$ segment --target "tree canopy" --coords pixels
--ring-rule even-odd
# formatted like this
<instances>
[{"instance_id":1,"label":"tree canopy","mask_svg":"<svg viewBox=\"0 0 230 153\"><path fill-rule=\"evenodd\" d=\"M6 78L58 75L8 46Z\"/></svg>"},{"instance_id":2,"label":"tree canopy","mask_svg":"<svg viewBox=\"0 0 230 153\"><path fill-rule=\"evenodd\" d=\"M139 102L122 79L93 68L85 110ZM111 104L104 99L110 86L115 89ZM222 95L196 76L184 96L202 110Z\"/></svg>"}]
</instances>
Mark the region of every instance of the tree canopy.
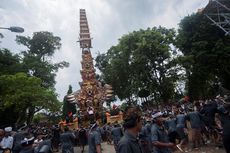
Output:
<instances>
[{"instance_id":1,"label":"tree canopy","mask_svg":"<svg viewBox=\"0 0 230 153\"><path fill-rule=\"evenodd\" d=\"M213 97L221 92L220 89L225 89L230 90L230 42L230 36L226 36L224 32L213 24L202 14L197 13L185 17L180 21L178 32L172 29L168 29L161 27L155 27L132 32L121 37L117 45L110 48L106 53L98 55L96 59L96 66L102 73L100 78L113 86L114 92L121 99L127 99L127 102L134 98L146 99L146 101L153 100L160 102L162 101L166 102L171 99L178 97L176 96L188 95L192 100L202 98L208 98ZM185 87L185 91L181 92L177 92L177 89L184 80L186 82Z\"/></svg>"},{"instance_id":2,"label":"tree canopy","mask_svg":"<svg viewBox=\"0 0 230 153\"><path fill-rule=\"evenodd\" d=\"M29 77L24 73L18 73L14 75L1 75L0 78L0 96L1 106L0 108L2 112L8 108L15 108L11 111L13 111L17 114L16 123L20 123L22 121L26 118L27 123L30 123L33 117L33 114L43 109L46 109L46 111L56 111L60 108L60 104L57 99L57 97L53 90L45 89L47 88L42 87L42 82L40 78L34 77L33 76Z\"/></svg>"},{"instance_id":3,"label":"tree canopy","mask_svg":"<svg viewBox=\"0 0 230 153\"><path fill-rule=\"evenodd\" d=\"M220 85L229 90L230 84L230 47L230 36L225 36L225 33L220 29L214 25L202 14L195 14L188 16L181 20L179 29L178 30L177 41L176 45L179 49L184 54L183 59L181 63L186 69L187 81L187 89L189 96L195 99L205 97L210 97L215 96L219 89L218 84L222 84Z\"/></svg>"},{"instance_id":4,"label":"tree canopy","mask_svg":"<svg viewBox=\"0 0 230 153\"><path fill-rule=\"evenodd\" d=\"M21 60L20 56L16 54L12 54L8 49L0 49L0 67L1 67L0 71L0 75L9 74L14 74L18 72L22 71L22 66L20 60Z\"/></svg>"},{"instance_id":5,"label":"tree canopy","mask_svg":"<svg viewBox=\"0 0 230 153\"><path fill-rule=\"evenodd\" d=\"M13 123L19 124L25 121L30 124L35 113L40 110L44 109L48 113L57 114L60 110L62 104L58 101L54 86L56 73L59 68L63 68L68 66L68 63L64 61L57 63L52 63L51 59L56 51L61 48L61 39L50 32L35 32L32 37L18 36L16 38L16 42L20 44L25 46L27 49L19 54L14 54L7 49L0 49L0 64L1 68L0 73L0 110L1 108L0 117L1 123L7 125L11 125L11 127ZM9 111L11 112L9 115Z\"/></svg>"},{"instance_id":6,"label":"tree canopy","mask_svg":"<svg viewBox=\"0 0 230 153\"><path fill-rule=\"evenodd\" d=\"M99 54L96 59L96 66L102 73L102 77L104 81L112 85L115 93L121 99L126 99L129 101L134 97L138 98L138 93L144 90L151 94L145 94L153 100L166 102L174 96L174 90L178 77L177 73L178 69L176 60L174 60L173 54L173 48L172 46L175 40L175 29L168 29L161 27L153 27L146 30L135 31L126 35L119 39L119 43L115 46L113 46L109 49L107 53L103 54Z\"/></svg>"},{"instance_id":7,"label":"tree canopy","mask_svg":"<svg viewBox=\"0 0 230 153\"><path fill-rule=\"evenodd\" d=\"M50 60L54 54L56 50L60 49L61 45L60 41L62 40L58 37L53 35L52 33L44 31L45 32L34 32L33 37L17 36L16 40L18 44L21 44L27 47L27 50L22 52L23 56L22 64L24 69L26 73L30 74L31 76L35 76L41 79L44 87L54 87L55 83L55 79L56 73L60 67L61 68L68 67L69 63L68 63L64 61L57 63L52 63Z\"/></svg>"}]
</instances>

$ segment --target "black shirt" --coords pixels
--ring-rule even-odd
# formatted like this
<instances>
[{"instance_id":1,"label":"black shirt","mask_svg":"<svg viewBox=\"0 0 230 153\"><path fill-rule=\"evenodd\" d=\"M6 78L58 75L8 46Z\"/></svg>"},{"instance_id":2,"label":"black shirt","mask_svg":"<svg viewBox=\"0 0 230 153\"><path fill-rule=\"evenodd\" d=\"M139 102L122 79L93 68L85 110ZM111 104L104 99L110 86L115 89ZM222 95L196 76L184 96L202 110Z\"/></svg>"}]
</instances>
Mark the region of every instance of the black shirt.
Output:
<instances>
[{"instance_id":1,"label":"black shirt","mask_svg":"<svg viewBox=\"0 0 230 153\"><path fill-rule=\"evenodd\" d=\"M218 110L219 115L220 113L220 120L223 127L223 136L230 136L230 129L229 131L230 127L230 115L228 111L223 107L219 107Z\"/></svg>"},{"instance_id":2,"label":"black shirt","mask_svg":"<svg viewBox=\"0 0 230 153\"><path fill-rule=\"evenodd\" d=\"M221 121L223 128L223 136L230 136L230 115L228 114L226 114L220 113Z\"/></svg>"},{"instance_id":3,"label":"black shirt","mask_svg":"<svg viewBox=\"0 0 230 153\"><path fill-rule=\"evenodd\" d=\"M215 117L215 113L217 112L217 107L216 103L213 102L205 105L204 106L201 110L200 113L204 115L204 118L207 124L209 124L214 125L215 123L215 119L214 121Z\"/></svg>"}]
</instances>

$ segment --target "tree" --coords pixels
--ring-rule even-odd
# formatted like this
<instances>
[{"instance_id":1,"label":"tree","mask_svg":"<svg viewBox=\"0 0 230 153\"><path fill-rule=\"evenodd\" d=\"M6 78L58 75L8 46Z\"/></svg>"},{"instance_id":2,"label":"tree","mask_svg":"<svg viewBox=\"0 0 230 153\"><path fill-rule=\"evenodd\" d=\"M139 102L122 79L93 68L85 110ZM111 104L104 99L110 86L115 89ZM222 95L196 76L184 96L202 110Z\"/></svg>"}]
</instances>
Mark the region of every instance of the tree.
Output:
<instances>
[{"instance_id":1,"label":"tree","mask_svg":"<svg viewBox=\"0 0 230 153\"><path fill-rule=\"evenodd\" d=\"M175 39L175 31L172 29L168 29L161 27L155 27L151 29L135 31L123 36L119 41L118 45L113 46L109 49L107 53L103 54L99 54L96 59L96 66L102 73L102 77L105 81L113 86L114 91L118 96L121 100L126 98L128 102L134 97L138 98L138 93L143 90L146 90L150 92L150 97L153 97L153 100L158 101L162 101L166 102L173 97L174 93L175 83L178 78L177 74L178 70L177 60L174 60L172 53L173 49L172 45Z\"/></svg>"},{"instance_id":2,"label":"tree","mask_svg":"<svg viewBox=\"0 0 230 153\"><path fill-rule=\"evenodd\" d=\"M0 78L0 98L1 104L0 108L2 112L3 111L9 108L15 108L12 110L17 116L15 119L11 124L12 126L12 123L16 123L16 125L26 120L28 125L29 124L30 124L32 120L35 113L43 109L47 111L54 112L59 111L60 106L60 102L57 100L57 96L53 90L47 89L43 87L42 86L42 80L36 77L29 77L24 73L18 73L14 75L1 75Z\"/></svg>"},{"instance_id":3,"label":"tree","mask_svg":"<svg viewBox=\"0 0 230 153\"><path fill-rule=\"evenodd\" d=\"M0 75L7 74L14 74L18 72L22 71L22 66L20 62L21 59L20 59L19 55L15 54L12 54L8 49L0 49L0 67L1 67L0 71Z\"/></svg>"},{"instance_id":4,"label":"tree","mask_svg":"<svg viewBox=\"0 0 230 153\"><path fill-rule=\"evenodd\" d=\"M51 59L56 50L60 49L61 45L60 41L61 39L49 32L35 32L32 38L28 37L21 36L17 36L16 41L20 44L25 45L28 50L21 52L20 56L17 54L12 54L9 50L5 49L0 49L0 67L1 65L0 75L1 79L0 106L1 112L0 110L1 123L5 123L12 126L12 123L18 123L23 122L25 118L29 124L34 116L34 113L44 108L51 116L58 116L58 112L60 111L61 103L58 102L54 87L55 83L55 79L56 73L59 68L67 67L68 63L64 61L59 63L52 63ZM23 74L16 74L19 72L26 72ZM19 86L17 90L12 88ZM7 115L7 122L4 116ZM22 89L21 94L18 90ZM21 96L13 95L16 93ZM10 93L14 96L9 97ZM9 115L9 111L11 112Z\"/></svg>"},{"instance_id":5,"label":"tree","mask_svg":"<svg viewBox=\"0 0 230 153\"><path fill-rule=\"evenodd\" d=\"M217 91L215 84L221 83L225 88L230 89L230 71L229 73L230 65L230 60L229 62L230 54L230 36L225 36L224 32L211 23L203 14L193 14L188 16L181 20L180 25L178 32L176 45L180 50L184 54L182 58L187 59L180 63L186 68L187 82L187 88L189 96L193 99L197 99L201 97L211 97L215 95Z\"/></svg>"},{"instance_id":6,"label":"tree","mask_svg":"<svg viewBox=\"0 0 230 153\"><path fill-rule=\"evenodd\" d=\"M60 67L61 68L68 67L69 63L65 62L65 61L53 64L50 60L54 54L56 50L60 49L61 45L60 41L62 40L58 37L53 35L52 33L44 31L45 32L34 32L33 37L17 36L16 40L18 44L21 44L27 47L27 50L22 52L23 56L23 62L22 62L25 72L32 76L36 76L42 80L42 85L45 87L49 87L53 88L55 84L55 79L56 73Z\"/></svg>"},{"instance_id":7,"label":"tree","mask_svg":"<svg viewBox=\"0 0 230 153\"><path fill-rule=\"evenodd\" d=\"M13 75L21 71L22 71L21 59L19 55L17 54L13 54L7 49L2 49L4 48L0 49L0 76L5 75ZM13 125L10 123L14 123L17 121L15 120L18 116L17 112L15 112L15 106L10 106L6 108L2 109L4 106L2 101L0 99L0 109L1 107L0 116L0 121L2 126L0 128L3 128L9 125ZM1 92L0 94L2 95ZM23 119L23 116L22 117Z\"/></svg>"}]
</instances>

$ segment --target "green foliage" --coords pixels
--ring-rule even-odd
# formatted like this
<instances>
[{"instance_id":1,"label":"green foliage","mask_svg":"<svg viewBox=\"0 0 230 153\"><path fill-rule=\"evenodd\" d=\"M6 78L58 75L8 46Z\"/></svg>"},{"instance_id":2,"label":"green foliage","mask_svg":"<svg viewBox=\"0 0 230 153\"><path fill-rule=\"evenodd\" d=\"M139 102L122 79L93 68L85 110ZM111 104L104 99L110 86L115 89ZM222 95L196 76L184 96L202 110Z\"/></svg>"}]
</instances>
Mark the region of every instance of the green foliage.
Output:
<instances>
[{"instance_id":1,"label":"green foliage","mask_svg":"<svg viewBox=\"0 0 230 153\"><path fill-rule=\"evenodd\" d=\"M148 90L144 89L143 89L139 91L138 95L140 98L144 98L149 96L150 94Z\"/></svg>"},{"instance_id":2,"label":"green foliage","mask_svg":"<svg viewBox=\"0 0 230 153\"><path fill-rule=\"evenodd\" d=\"M0 117L1 123L7 125L12 125L14 123L18 124L27 120L27 124L31 122L35 112L44 109L47 113L51 114L51 118L57 118L59 112L61 107L61 103L57 99L57 95L54 88L56 72L61 68L68 67L69 64L65 61L57 63L52 63L51 59L54 54L56 50L60 49L61 45L61 39L49 32L35 32L32 37L17 36L16 41L18 44L22 44L28 48L20 54L12 54L9 50L5 49L0 49L0 110ZM25 72L23 73L17 73L19 72ZM9 109L11 113L9 115ZM7 115L7 118L3 117Z\"/></svg>"},{"instance_id":3,"label":"green foliage","mask_svg":"<svg viewBox=\"0 0 230 153\"><path fill-rule=\"evenodd\" d=\"M38 113L39 114L34 115L33 119L33 123L37 124L41 122L44 117L43 118L42 114Z\"/></svg>"},{"instance_id":4,"label":"green foliage","mask_svg":"<svg viewBox=\"0 0 230 153\"><path fill-rule=\"evenodd\" d=\"M42 85L45 87L49 87L53 88L55 84L55 79L56 73L60 67L61 68L68 67L69 63L65 62L65 61L53 64L50 60L50 59L54 54L56 50L60 49L61 45L60 41L62 40L58 37L49 32L34 32L33 37L17 36L16 40L18 44L21 44L27 47L28 50L22 52L23 56L23 62L22 62L25 72L31 75L31 76L35 76L41 79L42 81Z\"/></svg>"},{"instance_id":5,"label":"green foliage","mask_svg":"<svg viewBox=\"0 0 230 153\"><path fill-rule=\"evenodd\" d=\"M36 55L39 59L52 56L54 54L55 50L60 49L61 45L60 41L61 41L60 37L55 36L54 37L52 33L44 31L40 32L36 32L34 33L32 38L23 36L17 36L16 40L18 43L23 45L27 47L28 48L30 53Z\"/></svg>"},{"instance_id":6,"label":"green foliage","mask_svg":"<svg viewBox=\"0 0 230 153\"><path fill-rule=\"evenodd\" d=\"M0 109L3 111L8 108L10 108L14 107L14 111L18 113L17 123L24 119L20 117L26 116L27 121L29 124L32 120L34 113L42 109L46 109L48 111L54 112L59 110L60 106L60 102L58 102L57 97L57 96L53 90L47 89L41 86L42 80L36 77L28 77L26 74L22 73L18 73L14 75L1 75L0 78L0 97L1 105Z\"/></svg>"},{"instance_id":7,"label":"green foliage","mask_svg":"<svg viewBox=\"0 0 230 153\"><path fill-rule=\"evenodd\" d=\"M187 88L189 95L192 99L196 99L202 97L207 97L214 96L217 92L214 85L218 82L222 84L225 88L230 89L230 60L230 37L225 35L223 31L214 25L202 14L195 14L185 17L180 23L180 27L178 31L177 41L176 46L181 50L184 55L181 59L181 63L186 69L187 79Z\"/></svg>"},{"instance_id":8,"label":"green foliage","mask_svg":"<svg viewBox=\"0 0 230 153\"><path fill-rule=\"evenodd\" d=\"M14 74L18 72L22 71L22 67L20 62L20 58L19 55L15 54L14 56L8 49L0 49L0 67L1 67L0 71L0 75L7 74Z\"/></svg>"},{"instance_id":9,"label":"green foliage","mask_svg":"<svg viewBox=\"0 0 230 153\"><path fill-rule=\"evenodd\" d=\"M123 102L120 107L121 110L124 111L125 111L128 106L129 108L129 104L125 102Z\"/></svg>"},{"instance_id":10,"label":"green foliage","mask_svg":"<svg viewBox=\"0 0 230 153\"><path fill-rule=\"evenodd\" d=\"M173 98L174 92L175 83L178 78L177 73L178 69L177 65L177 61L172 57L173 48L171 47L174 42L175 38L175 31L172 29L168 29L161 27L157 28L155 27L151 29L135 31L123 36L119 41L118 45L111 47L106 54L99 54L96 59L96 66L102 73L102 77L104 81L112 85L115 93L121 99L127 99L129 102L133 97L138 97L138 93L143 90L146 90L150 92L150 96L154 98L155 100L167 102L169 99Z\"/></svg>"},{"instance_id":11,"label":"green foliage","mask_svg":"<svg viewBox=\"0 0 230 153\"><path fill-rule=\"evenodd\" d=\"M36 124L41 123L45 123L49 125L53 125L58 123L61 119L60 115L56 113L36 113L33 118L33 121L32 122Z\"/></svg>"}]
</instances>

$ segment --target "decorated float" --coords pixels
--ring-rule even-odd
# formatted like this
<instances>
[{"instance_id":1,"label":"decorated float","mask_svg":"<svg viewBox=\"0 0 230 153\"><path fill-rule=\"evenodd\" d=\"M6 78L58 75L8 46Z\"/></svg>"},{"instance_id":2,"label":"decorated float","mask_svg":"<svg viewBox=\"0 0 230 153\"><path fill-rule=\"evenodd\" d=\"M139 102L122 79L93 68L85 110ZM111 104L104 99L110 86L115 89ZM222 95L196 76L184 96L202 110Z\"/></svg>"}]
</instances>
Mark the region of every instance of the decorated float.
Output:
<instances>
[{"instance_id":1,"label":"decorated float","mask_svg":"<svg viewBox=\"0 0 230 153\"><path fill-rule=\"evenodd\" d=\"M96 79L95 69L93 64L93 60L90 49L92 48L91 44L91 40L90 33L86 16L86 13L84 9L80 9L80 30L79 39L80 47L82 51L82 62L81 60L82 70L80 71L82 78L82 82L79 82L80 90L67 95L67 102L75 104L77 108L77 113L75 114L68 115L69 121L62 121L59 123L61 127L66 126L73 128L78 128L79 124L86 127L91 123L97 121L100 123L103 122L113 122L122 120L122 114L120 111L117 115L113 116L108 112L107 113L104 107L103 108L103 103L110 100L113 95L113 90L111 86L107 84L103 84ZM104 119L101 117L107 117Z\"/></svg>"}]
</instances>

